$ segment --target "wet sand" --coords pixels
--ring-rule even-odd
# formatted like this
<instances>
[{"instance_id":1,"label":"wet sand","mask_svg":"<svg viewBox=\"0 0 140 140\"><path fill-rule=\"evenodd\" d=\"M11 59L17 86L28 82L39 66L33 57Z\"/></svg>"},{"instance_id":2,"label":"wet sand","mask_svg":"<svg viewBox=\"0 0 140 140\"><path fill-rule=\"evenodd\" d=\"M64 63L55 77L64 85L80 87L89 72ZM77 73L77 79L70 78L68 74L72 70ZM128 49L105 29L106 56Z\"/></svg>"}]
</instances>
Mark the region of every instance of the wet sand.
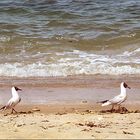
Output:
<instances>
[{"instance_id":1,"label":"wet sand","mask_svg":"<svg viewBox=\"0 0 140 140\"><path fill-rule=\"evenodd\" d=\"M135 88L140 88L140 75L121 75L116 76L104 75L79 75L77 76L57 77L45 77L47 78L41 77L30 77L26 78L12 77L0 77L0 87L8 87L14 85L31 88L29 87L55 87L53 88L60 87L72 87L72 88L76 87L81 88L86 87L103 88L107 88L118 87L119 83L123 81L127 82L130 85Z\"/></svg>"},{"instance_id":2,"label":"wet sand","mask_svg":"<svg viewBox=\"0 0 140 140\"><path fill-rule=\"evenodd\" d=\"M12 85L16 85L23 89L23 91L19 93L22 99L21 103L16 107L16 110L21 113L15 114L9 114L10 110L5 111L0 113L0 138L36 138L63 139L61 138L68 139L76 138L79 139L86 138L95 139L122 138L129 139L140 138L140 113L139 109L140 103L140 86L139 88L140 82L139 77L127 77L125 76L120 78L118 77L113 78L105 76L104 77L98 76L94 77L88 76L80 76L78 77L72 77L44 78L40 78L36 79L32 78L27 79L25 78L15 78L11 79L6 77L0 79L0 99L1 105L5 104L11 96L10 89ZM119 85L122 80L127 82L132 89L128 91L128 100L122 105L128 109L123 112L114 112L112 113L108 111L111 107L110 106L101 108L101 105L96 103L98 101L110 98L120 93Z\"/></svg>"},{"instance_id":3,"label":"wet sand","mask_svg":"<svg viewBox=\"0 0 140 140\"><path fill-rule=\"evenodd\" d=\"M14 78L4 77L0 77L0 93L1 97L0 100L0 104L4 104L10 97L11 87L13 86L17 86L21 88L22 88L22 92L19 93L22 98L22 100L21 104L56 104L71 103L71 104L75 103L75 104L86 100L89 103L96 103L96 102L101 100L105 100L114 96L120 93L120 84L123 80L124 81L131 87L131 90L127 90L128 97L127 104L139 103L140 99L140 95L139 97L140 91L140 77L138 76L125 76L127 75L121 76L112 76L112 77L107 75L101 76L102 75L98 75L94 76L77 76L59 77L37 78L20 78L12 77Z\"/></svg>"}]
</instances>

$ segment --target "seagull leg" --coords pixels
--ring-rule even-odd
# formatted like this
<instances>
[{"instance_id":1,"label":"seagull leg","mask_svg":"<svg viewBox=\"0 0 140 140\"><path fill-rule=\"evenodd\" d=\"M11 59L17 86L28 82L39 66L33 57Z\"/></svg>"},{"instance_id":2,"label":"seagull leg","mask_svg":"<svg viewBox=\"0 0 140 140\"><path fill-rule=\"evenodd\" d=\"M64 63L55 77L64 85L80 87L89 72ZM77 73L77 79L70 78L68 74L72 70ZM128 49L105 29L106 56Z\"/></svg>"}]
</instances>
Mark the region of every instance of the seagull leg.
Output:
<instances>
[{"instance_id":1,"label":"seagull leg","mask_svg":"<svg viewBox=\"0 0 140 140\"><path fill-rule=\"evenodd\" d=\"M13 110L16 114L18 112L13 108Z\"/></svg>"},{"instance_id":2,"label":"seagull leg","mask_svg":"<svg viewBox=\"0 0 140 140\"><path fill-rule=\"evenodd\" d=\"M17 112L13 107L12 110L11 114L15 113L13 112L17 113Z\"/></svg>"},{"instance_id":3,"label":"seagull leg","mask_svg":"<svg viewBox=\"0 0 140 140\"><path fill-rule=\"evenodd\" d=\"M114 105L112 104L111 112L113 112L114 108Z\"/></svg>"},{"instance_id":4,"label":"seagull leg","mask_svg":"<svg viewBox=\"0 0 140 140\"><path fill-rule=\"evenodd\" d=\"M121 111L121 105L119 103L118 107L118 111Z\"/></svg>"},{"instance_id":5,"label":"seagull leg","mask_svg":"<svg viewBox=\"0 0 140 140\"><path fill-rule=\"evenodd\" d=\"M13 107L11 113L12 115L13 113Z\"/></svg>"}]
</instances>

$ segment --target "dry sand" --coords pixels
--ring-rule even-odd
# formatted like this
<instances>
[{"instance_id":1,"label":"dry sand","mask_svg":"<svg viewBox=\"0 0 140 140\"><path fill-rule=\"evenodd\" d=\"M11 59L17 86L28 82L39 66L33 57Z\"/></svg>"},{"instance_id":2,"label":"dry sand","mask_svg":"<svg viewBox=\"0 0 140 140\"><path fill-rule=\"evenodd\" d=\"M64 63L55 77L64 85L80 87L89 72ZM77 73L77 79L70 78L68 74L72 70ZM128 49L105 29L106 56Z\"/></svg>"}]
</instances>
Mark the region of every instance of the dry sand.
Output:
<instances>
[{"instance_id":1,"label":"dry sand","mask_svg":"<svg viewBox=\"0 0 140 140\"><path fill-rule=\"evenodd\" d=\"M89 110L85 110L84 104L80 109L78 106L58 106L52 105L54 106L40 106L36 108L35 106L20 106L19 109L27 110L25 112L21 112L17 114L7 114L7 112L3 112L0 116L0 138L15 138L19 139L26 138L32 138L65 139L104 139L113 138L117 139L120 138L131 139L140 138L140 113L126 113L122 114L118 113L111 113L109 112L103 113L99 111ZM88 104L87 107L88 109Z\"/></svg>"}]
</instances>

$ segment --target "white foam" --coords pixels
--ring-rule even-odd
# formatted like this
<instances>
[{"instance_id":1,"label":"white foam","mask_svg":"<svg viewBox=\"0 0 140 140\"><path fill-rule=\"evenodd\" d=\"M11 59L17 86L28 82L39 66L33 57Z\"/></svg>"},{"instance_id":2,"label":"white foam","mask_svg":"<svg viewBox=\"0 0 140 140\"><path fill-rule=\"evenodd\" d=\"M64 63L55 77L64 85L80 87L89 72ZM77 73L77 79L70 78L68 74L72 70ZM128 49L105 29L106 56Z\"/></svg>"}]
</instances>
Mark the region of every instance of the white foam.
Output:
<instances>
[{"instance_id":1,"label":"white foam","mask_svg":"<svg viewBox=\"0 0 140 140\"><path fill-rule=\"evenodd\" d=\"M70 75L87 74L107 74L112 75L129 74L140 74L140 67L136 68L129 66L131 65L119 66L113 66L102 63L99 63L95 65L92 64L88 65L88 64L86 65L81 63L75 62L73 63L69 63L55 64L51 64L47 66L44 67L37 64L32 64L21 67L17 67L15 64L11 65L11 64L4 65L0 65L1 69L0 70L0 76L16 76L20 77L41 76L65 76Z\"/></svg>"},{"instance_id":2,"label":"white foam","mask_svg":"<svg viewBox=\"0 0 140 140\"><path fill-rule=\"evenodd\" d=\"M2 35L4 36L0 36L0 41L2 42L6 42L10 41L11 38L8 36Z\"/></svg>"},{"instance_id":3,"label":"white foam","mask_svg":"<svg viewBox=\"0 0 140 140\"><path fill-rule=\"evenodd\" d=\"M23 62L17 63L8 63L0 64L0 76L16 76L20 77L41 76L65 76L69 75L88 74L107 74L111 75L132 74L140 74L140 59L136 57L131 57L127 55L123 52L122 54L109 56L110 55L100 55L91 53L87 53L82 51L76 50L75 50L71 52L55 53L55 58L53 62L42 62L38 61L30 64L27 64ZM132 52L139 52L140 50L140 49L137 49Z\"/></svg>"}]
</instances>

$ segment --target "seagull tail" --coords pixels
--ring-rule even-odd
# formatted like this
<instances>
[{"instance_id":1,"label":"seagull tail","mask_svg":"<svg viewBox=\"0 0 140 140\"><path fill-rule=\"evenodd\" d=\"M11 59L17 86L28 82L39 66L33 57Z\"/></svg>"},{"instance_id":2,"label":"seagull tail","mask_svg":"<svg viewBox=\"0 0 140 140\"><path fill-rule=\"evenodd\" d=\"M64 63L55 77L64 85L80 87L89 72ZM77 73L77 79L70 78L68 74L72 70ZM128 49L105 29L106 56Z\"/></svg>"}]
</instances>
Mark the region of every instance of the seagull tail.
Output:
<instances>
[{"instance_id":1,"label":"seagull tail","mask_svg":"<svg viewBox=\"0 0 140 140\"><path fill-rule=\"evenodd\" d=\"M5 110L6 108L6 106L4 106L0 108L0 110Z\"/></svg>"},{"instance_id":2,"label":"seagull tail","mask_svg":"<svg viewBox=\"0 0 140 140\"><path fill-rule=\"evenodd\" d=\"M105 101L100 101L96 103L105 103L109 100L103 100Z\"/></svg>"},{"instance_id":3,"label":"seagull tail","mask_svg":"<svg viewBox=\"0 0 140 140\"><path fill-rule=\"evenodd\" d=\"M103 105L101 106L106 106L110 104L109 100L102 100L104 101L100 101L96 103L101 103Z\"/></svg>"},{"instance_id":4,"label":"seagull tail","mask_svg":"<svg viewBox=\"0 0 140 140\"><path fill-rule=\"evenodd\" d=\"M106 106L111 104L108 100L102 104L102 106Z\"/></svg>"}]
</instances>

